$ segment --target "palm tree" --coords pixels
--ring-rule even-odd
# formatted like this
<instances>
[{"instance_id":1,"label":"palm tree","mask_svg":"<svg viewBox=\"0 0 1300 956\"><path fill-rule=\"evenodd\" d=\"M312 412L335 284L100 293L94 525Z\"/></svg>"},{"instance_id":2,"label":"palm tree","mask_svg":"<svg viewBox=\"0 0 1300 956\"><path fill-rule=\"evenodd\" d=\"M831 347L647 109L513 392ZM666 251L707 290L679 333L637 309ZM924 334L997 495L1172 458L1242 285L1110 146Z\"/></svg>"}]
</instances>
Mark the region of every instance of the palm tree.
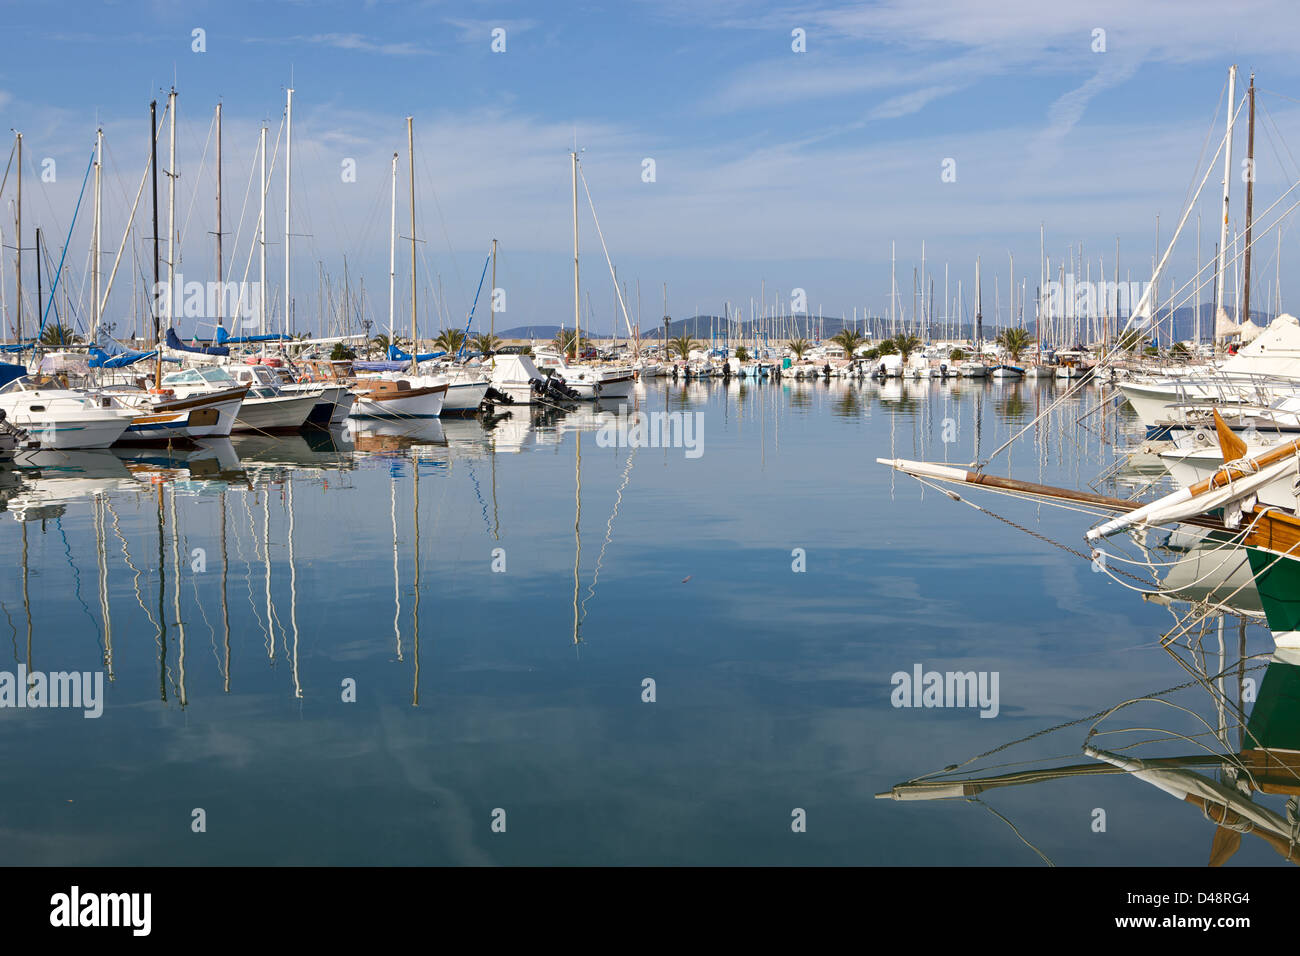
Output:
<instances>
[{"instance_id":1,"label":"palm tree","mask_svg":"<svg viewBox=\"0 0 1300 956\"><path fill-rule=\"evenodd\" d=\"M865 338L860 334L854 330L845 328L830 340L844 349L847 358L852 359L857 349L865 342Z\"/></svg>"},{"instance_id":2,"label":"palm tree","mask_svg":"<svg viewBox=\"0 0 1300 956\"><path fill-rule=\"evenodd\" d=\"M459 329L443 329L434 341L434 347L449 353L458 353L466 341L466 333Z\"/></svg>"},{"instance_id":3,"label":"palm tree","mask_svg":"<svg viewBox=\"0 0 1300 956\"><path fill-rule=\"evenodd\" d=\"M1022 353L1034 343L1035 339L1026 329L1018 328L1007 328L999 332L995 340L1002 349L1009 354L1013 362L1018 362Z\"/></svg>"},{"instance_id":4,"label":"palm tree","mask_svg":"<svg viewBox=\"0 0 1300 956\"><path fill-rule=\"evenodd\" d=\"M1117 340L1116 347L1121 350L1131 352L1138 348L1146 339L1146 335L1137 329L1130 329L1122 333Z\"/></svg>"},{"instance_id":5,"label":"palm tree","mask_svg":"<svg viewBox=\"0 0 1300 956\"><path fill-rule=\"evenodd\" d=\"M578 333L574 330L569 330L561 329L556 335L551 344L552 348L564 354L571 359L575 356L577 350L578 340Z\"/></svg>"},{"instance_id":6,"label":"palm tree","mask_svg":"<svg viewBox=\"0 0 1300 956\"><path fill-rule=\"evenodd\" d=\"M503 340L490 333L482 333L472 338L470 342L472 348L486 355L490 355L500 348Z\"/></svg>"},{"instance_id":7,"label":"palm tree","mask_svg":"<svg viewBox=\"0 0 1300 956\"><path fill-rule=\"evenodd\" d=\"M787 342L787 346L794 355L797 360L802 360L803 356L811 347L811 343L801 337Z\"/></svg>"},{"instance_id":8,"label":"palm tree","mask_svg":"<svg viewBox=\"0 0 1300 956\"><path fill-rule=\"evenodd\" d=\"M964 361L969 357L965 350L958 348L953 348L949 354L949 361L954 362Z\"/></svg>"},{"instance_id":9,"label":"palm tree","mask_svg":"<svg viewBox=\"0 0 1300 956\"><path fill-rule=\"evenodd\" d=\"M900 333L892 339L888 339L882 348L887 347L898 353L905 359L914 351L922 345L921 340L915 335L908 333Z\"/></svg>"},{"instance_id":10,"label":"palm tree","mask_svg":"<svg viewBox=\"0 0 1300 956\"><path fill-rule=\"evenodd\" d=\"M372 350L378 350L386 359L390 344L396 344L396 342L390 340L387 334L378 334L371 339L369 344L368 353Z\"/></svg>"},{"instance_id":11,"label":"palm tree","mask_svg":"<svg viewBox=\"0 0 1300 956\"><path fill-rule=\"evenodd\" d=\"M1179 341L1174 344L1170 350L1171 357L1185 357L1190 356L1191 352L1186 343Z\"/></svg>"},{"instance_id":12,"label":"palm tree","mask_svg":"<svg viewBox=\"0 0 1300 956\"><path fill-rule=\"evenodd\" d=\"M56 348L81 344L83 338L61 322L57 321L53 324L48 326L41 332L40 340L41 346Z\"/></svg>"},{"instance_id":13,"label":"palm tree","mask_svg":"<svg viewBox=\"0 0 1300 956\"><path fill-rule=\"evenodd\" d=\"M329 358L333 361L351 360L356 358L355 351L342 342L336 342L333 347Z\"/></svg>"},{"instance_id":14,"label":"palm tree","mask_svg":"<svg viewBox=\"0 0 1300 956\"><path fill-rule=\"evenodd\" d=\"M741 345L735 349L735 358L740 362L747 362L749 359L749 355L745 346Z\"/></svg>"},{"instance_id":15,"label":"palm tree","mask_svg":"<svg viewBox=\"0 0 1300 956\"><path fill-rule=\"evenodd\" d=\"M689 334L684 333L680 336L669 340L669 352L670 356L674 352L679 353L682 359L688 359L691 351L699 346L698 342L692 338Z\"/></svg>"}]
</instances>

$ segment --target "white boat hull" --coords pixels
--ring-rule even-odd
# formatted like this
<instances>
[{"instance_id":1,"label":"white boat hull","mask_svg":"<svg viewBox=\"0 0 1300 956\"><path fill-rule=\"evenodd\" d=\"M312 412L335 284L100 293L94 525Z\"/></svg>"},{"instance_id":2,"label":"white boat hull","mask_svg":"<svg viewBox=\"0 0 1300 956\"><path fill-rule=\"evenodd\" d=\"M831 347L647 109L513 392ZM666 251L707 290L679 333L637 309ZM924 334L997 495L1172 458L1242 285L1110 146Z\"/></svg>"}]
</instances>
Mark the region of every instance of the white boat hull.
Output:
<instances>
[{"instance_id":1,"label":"white boat hull","mask_svg":"<svg viewBox=\"0 0 1300 956\"><path fill-rule=\"evenodd\" d=\"M408 397L395 397L378 400L368 398L363 394L358 394L349 416L355 419L384 419L435 418L440 415L444 406L445 390L418 394Z\"/></svg>"},{"instance_id":2,"label":"white boat hull","mask_svg":"<svg viewBox=\"0 0 1300 956\"><path fill-rule=\"evenodd\" d=\"M318 401L317 393L297 396L291 393L267 398L246 398L237 415L233 431L273 431L298 429L304 424Z\"/></svg>"},{"instance_id":3,"label":"white boat hull","mask_svg":"<svg viewBox=\"0 0 1300 956\"><path fill-rule=\"evenodd\" d=\"M118 409L88 410L77 413L56 413L46 416L38 415L10 414L9 420L28 431L30 439L39 443L41 449L97 449L108 448L122 436L131 421L131 413Z\"/></svg>"},{"instance_id":4,"label":"white boat hull","mask_svg":"<svg viewBox=\"0 0 1300 956\"><path fill-rule=\"evenodd\" d=\"M450 383L442 408L442 412L472 412L477 410L486 396L489 385L486 381L480 382Z\"/></svg>"}]
</instances>

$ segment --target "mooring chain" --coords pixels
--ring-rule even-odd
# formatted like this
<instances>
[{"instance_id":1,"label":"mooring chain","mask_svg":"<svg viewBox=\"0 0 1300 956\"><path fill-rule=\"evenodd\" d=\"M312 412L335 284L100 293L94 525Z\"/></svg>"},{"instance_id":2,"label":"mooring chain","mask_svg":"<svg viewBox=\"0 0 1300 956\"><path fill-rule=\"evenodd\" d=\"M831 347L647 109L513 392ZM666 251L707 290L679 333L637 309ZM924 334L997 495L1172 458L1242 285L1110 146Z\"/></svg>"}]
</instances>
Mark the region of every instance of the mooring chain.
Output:
<instances>
[{"instance_id":1,"label":"mooring chain","mask_svg":"<svg viewBox=\"0 0 1300 956\"><path fill-rule=\"evenodd\" d=\"M1090 563L1094 560L1095 555L1089 555L1036 531L1021 525L1005 517L963 497L954 491L917 478L924 484L958 502L963 503L1011 527ZM1121 569L1108 567L1107 571L1125 576L1154 591L1158 591L1159 587L1156 583Z\"/></svg>"}]
</instances>

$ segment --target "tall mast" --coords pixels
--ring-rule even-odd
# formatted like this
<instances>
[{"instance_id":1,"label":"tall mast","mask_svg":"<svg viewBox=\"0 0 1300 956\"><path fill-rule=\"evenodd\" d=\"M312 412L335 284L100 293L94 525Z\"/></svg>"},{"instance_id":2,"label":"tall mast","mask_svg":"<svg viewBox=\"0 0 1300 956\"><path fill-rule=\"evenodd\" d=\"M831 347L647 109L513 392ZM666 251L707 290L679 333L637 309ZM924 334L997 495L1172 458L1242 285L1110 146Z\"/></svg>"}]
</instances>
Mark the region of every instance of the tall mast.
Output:
<instances>
[{"instance_id":1,"label":"tall mast","mask_svg":"<svg viewBox=\"0 0 1300 956\"><path fill-rule=\"evenodd\" d=\"M41 256L42 243L40 227L36 227L35 236L37 294L37 309L38 323L42 320L44 315L42 281ZM39 328L38 324L38 333L34 345L35 349L40 347Z\"/></svg>"},{"instance_id":2,"label":"tall mast","mask_svg":"<svg viewBox=\"0 0 1300 956\"><path fill-rule=\"evenodd\" d=\"M91 341L98 343L98 338L100 319L100 272L102 208L101 199L102 142L103 138L102 126L96 132L95 183L93 246L91 281L92 295L92 322Z\"/></svg>"},{"instance_id":3,"label":"tall mast","mask_svg":"<svg viewBox=\"0 0 1300 956\"><path fill-rule=\"evenodd\" d=\"M160 381L162 377L161 327L161 318L162 304L159 300L159 121L156 116L159 111L159 101L153 100L149 105L149 170L153 177L153 349L158 353L155 357L155 378ZM172 295L172 290L168 289L168 296ZM35 264L41 264L39 258Z\"/></svg>"},{"instance_id":4,"label":"tall mast","mask_svg":"<svg viewBox=\"0 0 1300 956\"><path fill-rule=\"evenodd\" d=\"M581 335L579 279L579 240L577 210L577 168L578 156L576 148L571 152L572 168L572 215L574 267L574 310L576 339L575 344L575 359L581 352Z\"/></svg>"},{"instance_id":5,"label":"tall mast","mask_svg":"<svg viewBox=\"0 0 1300 956\"><path fill-rule=\"evenodd\" d=\"M218 293L217 300L217 326L223 325L223 315L225 298L224 289L224 271L222 241L222 204L221 200L222 170L221 152L222 140L222 106L219 102L216 107L216 235Z\"/></svg>"},{"instance_id":6,"label":"tall mast","mask_svg":"<svg viewBox=\"0 0 1300 956\"><path fill-rule=\"evenodd\" d=\"M1223 307L1223 291L1225 284L1222 277L1226 274L1226 261L1229 219L1229 196L1232 167L1232 146L1234 113L1236 108L1235 97L1235 88L1237 68L1234 64L1229 70L1227 125L1225 148L1223 183L1223 208L1216 268L1218 277L1216 288L1214 318L1216 344L1218 340L1218 316Z\"/></svg>"},{"instance_id":7,"label":"tall mast","mask_svg":"<svg viewBox=\"0 0 1300 956\"><path fill-rule=\"evenodd\" d=\"M291 243L290 217L291 179L292 113L292 98L294 90L290 87L287 91L286 116L286 161L285 168L286 176L285 199L285 299L284 314L282 318L282 331L289 331L291 315L291 283L290 279L291 261L290 249Z\"/></svg>"},{"instance_id":8,"label":"tall mast","mask_svg":"<svg viewBox=\"0 0 1300 956\"><path fill-rule=\"evenodd\" d=\"M977 300L975 322L975 344L976 358L978 361L981 353L982 335L982 295L980 265L980 257L977 256L976 271L975 275L976 281L976 292Z\"/></svg>"},{"instance_id":9,"label":"tall mast","mask_svg":"<svg viewBox=\"0 0 1300 956\"><path fill-rule=\"evenodd\" d=\"M1040 221L1040 282L1035 312L1036 332L1035 336L1038 352L1038 364L1042 365L1043 346L1041 322L1042 314L1042 297L1046 288L1045 229L1045 224Z\"/></svg>"},{"instance_id":10,"label":"tall mast","mask_svg":"<svg viewBox=\"0 0 1300 956\"><path fill-rule=\"evenodd\" d=\"M1015 296L1014 273L1014 254L1009 251L1010 265L1009 288L1009 304L1008 327L1018 326L1015 314Z\"/></svg>"},{"instance_id":11,"label":"tall mast","mask_svg":"<svg viewBox=\"0 0 1300 956\"><path fill-rule=\"evenodd\" d=\"M157 133L156 100L150 103L151 125L151 161L152 191L153 259L153 292L152 301L154 344L154 349L158 351L160 342L160 316L161 304L159 300L159 281L160 277L159 254ZM157 360L160 364L160 353Z\"/></svg>"},{"instance_id":12,"label":"tall mast","mask_svg":"<svg viewBox=\"0 0 1300 956\"><path fill-rule=\"evenodd\" d=\"M21 343L22 335L23 301L22 294L22 250L23 246L22 217L22 135L20 131L16 135L17 142L16 146L18 167L17 172L16 247L17 251L16 266L16 290L17 300L16 323L16 341Z\"/></svg>"},{"instance_id":13,"label":"tall mast","mask_svg":"<svg viewBox=\"0 0 1300 956\"><path fill-rule=\"evenodd\" d=\"M168 292L167 315L169 328L174 326L174 304L176 300L175 279L175 186L177 177L175 152L176 146L176 93L173 87L169 92L169 102L168 106L170 115L169 136L168 201ZM159 353L155 378L155 387L161 388L161 350Z\"/></svg>"},{"instance_id":14,"label":"tall mast","mask_svg":"<svg viewBox=\"0 0 1300 956\"><path fill-rule=\"evenodd\" d=\"M897 293L896 286L896 267L895 242L891 240L891 288L890 311L890 334L893 335L897 333L897 325L895 307Z\"/></svg>"},{"instance_id":15,"label":"tall mast","mask_svg":"<svg viewBox=\"0 0 1300 956\"><path fill-rule=\"evenodd\" d=\"M1243 321L1250 321L1250 299L1252 226L1253 204L1254 158L1255 97L1254 76L1252 71L1250 78L1248 93L1249 99L1248 142L1248 166L1249 174L1246 185L1246 216L1242 308Z\"/></svg>"},{"instance_id":16,"label":"tall mast","mask_svg":"<svg viewBox=\"0 0 1300 956\"><path fill-rule=\"evenodd\" d=\"M391 191L390 234L389 304L389 341L390 347L394 344L395 280L396 200L398 153L395 150L392 158Z\"/></svg>"},{"instance_id":17,"label":"tall mast","mask_svg":"<svg viewBox=\"0 0 1300 956\"><path fill-rule=\"evenodd\" d=\"M489 343L490 345L494 336L495 322L495 303L497 238L492 239L492 270L490 304L490 318Z\"/></svg>"},{"instance_id":18,"label":"tall mast","mask_svg":"<svg viewBox=\"0 0 1300 956\"><path fill-rule=\"evenodd\" d=\"M408 156L410 193L411 291L412 331L412 350L411 373L416 374L418 367L418 332L416 262L416 233L413 146L413 117L407 116L408 132Z\"/></svg>"},{"instance_id":19,"label":"tall mast","mask_svg":"<svg viewBox=\"0 0 1300 956\"><path fill-rule=\"evenodd\" d=\"M260 303L259 308L260 334L265 336L267 325L266 244L266 198L267 190L266 167L267 128L264 124L260 132L260 211L259 220L260 242L260 277L259 281Z\"/></svg>"}]
</instances>

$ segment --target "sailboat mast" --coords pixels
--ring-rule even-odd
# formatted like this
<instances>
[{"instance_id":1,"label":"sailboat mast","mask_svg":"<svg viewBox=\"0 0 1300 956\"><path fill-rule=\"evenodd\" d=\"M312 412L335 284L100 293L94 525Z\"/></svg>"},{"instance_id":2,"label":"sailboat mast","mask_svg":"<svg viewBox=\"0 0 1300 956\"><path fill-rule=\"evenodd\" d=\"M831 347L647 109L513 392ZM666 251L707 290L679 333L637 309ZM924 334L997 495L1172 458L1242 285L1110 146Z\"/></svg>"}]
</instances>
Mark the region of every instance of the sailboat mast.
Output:
<instances>
[{"instance_id":1,"label":"sailboat mast","mask_svg":"<svg viewBox=\"0 0 1300 956\"><path fill-rule=\"evenodd\" d=\"M490 296L490 313L489 344L490 346L494 337L495 323L495 306L496 272L497 240L495 237L492 241L492 272Z\"/></svg>"},{"instance_id":2,"label":"sailboat mast","mask_svg":"<svg viewBox=\"0 0 1300 956\"><path fill-rule=\"evenodd\" d=\"M98 343L98 336L100 320L100 284L101 228L102 222L101 183L103 132L101 126L96 133L94 218L91 284L92 290L92 322L91 341Z\"/></svg>"},{"instance_id":3,"label":"sailboat mast","mask_svg":"<svg viewBox=\"0 0 1300 956\"><path fill-rule=\"evenodd\" d=\"M389 331L388 335L390 347L394 344L395 282L396 201L398 153L395 151L392 158L391 189L390 234L389 305L388 327Z\"/></svg>"},{"instance_id":4,"label":"sailboat mast","mask_svg":"<svg viewBox=\"0 0 1300 956\"><path fill-rule=\"evenodd\" d=\"M291 249L290 212L291 184L292 115L292 98L294 90L290 87L287 91L286 112L286 159L285 170L286 176L285 199L285 276L284 280L285 298L284 314L282 318L282 331L289 331L291 315L291 283L290 279Z\"/></svg>"},{"instance_id":5,"label":"sailboat mast","mask_svg":"<svg viewBox=\"0 0 1300 956\"><path fill-rule=\"evenodd\" d=\"M22 335L23 302L22 291L22 253L23 245L22 222L22 133L17 131L16 136L17 180L16 233L16 294L17 298L16 315L16 342L21 343Z\"/></svg>"},{"instance_id":6,"label":"sailboat mast","mask_svg":"<svg viewBox=\"0 0 1300 956\"><path fill-rule=\"evenodd\" d=\"M418 367L418 335L416 253L416 224L413 147L413 116L407 116L408 134L408 154L410 201L411 306L412 316L412 347L411 374L416 374Z\"/></svg>"},{"instance_id":7,"label":"sailboat mast","mask_svg":"<svg viewBox=\"0 0 1300 956\"><path fill-rule=\"evenodd\" d=\"M1226 273L1226 260L1229 221L1230 195L1230 184L1232 168L1232 145L1234 113L1236 108L1235 97L1235 88L1237 69L1236 65L1232 65L1229 72L1228 92L1227 127L1226 132L1223 183L1223 214L1221 222L1219 247L1217 252L1216 269L1219 279L1216 285L1215 308L1215 339L1217 344L1218 335L1217 330L1218 316L1223 307L1223 291L1225 284L1222 278Z\"/></svg>"},{"instance_id":8,"label":"sailboat mast","mask_svg":"<svg viewBox=\"0 0 1300 956\"><path fill-rule=\"evenodd\" d=\"M169 102L168 107L170 115L169 136L168 203L168 292L167 315L169 328L174 326L174 304L176 300L175 279L175 242L176 238L175 221L176 147L176 93L173 87L169 92ZM155 388L161 388L161 341L155 344L159 349L156 365Z\"/></svg>"},{"instance_id":9,"label":"sailboat mast","mask_svg":"<svg viewBox=\"0 0 1300 956\"><path fill-rule=\"evenodd\" d=\"M977 298L975 322L975 342L976 360L979 361L982 351L982 294L980 264L980 257L977 256L976 270L975 274L976 282L976 294Z\"/></svg>"},{"instance_id":10,"label":"sailboat mast","mask_svg":"<svg viewBox=\"0 0 1300 956\"><path fill-rule=\"evenodd\" d=\"M222 243L222 203L221 199L222 171L221 149L222 143L222 106L219 102L216 107L216 214L216 237L218 294L217 299L217 324L219 328L223 324L225 295L224 290L224 265Z\"/></svg>"},{"instance_id":11,"label":"sailboat mast","mask_svg":"<svg viewBox=\"0 0 1300 956\"><path fill-rule=\"evenodd\" d=\"M1243 276L1242 321L1250 321L1251 248L1252 244L1254 164L1255 100L1254 72L1251 72L1248 91L1249 101L1248 137L1247 150L1248 161L1247 166L1249 172L1246 185L1246 216Z\"/></svg>"},{"instance_id":12,"label":"sailboat mast","mask_svg":"<svg viewBox=\"0 0 1300 956\"><path fill-rule=\"evenodd\" d=\"M160 333L159 270L158 193L157 133L156 100L150 103L151 126L152 219L153 231L153 292L152 301L154 344L155 351L159 348ZM160 365L161 359L160 352L155 363Z\"/></svg>"},{"instance_id":13,"label":"sailboat mast","mask_svg":"<svg viewBox=\"0 0 1300 956\"><path fill-rule=\"evenodd\" d=\"M579 275L579 240L577 210L577 169L578 155L576 149L571 152L572 170L572 217L573 239L574 269L574 308L576 341L575 346L575 357L581 353L581 337Z\"/></svg>"},{"instance_id":14,"label":"sailboat mast","mask_svg":"<svg viewBox=\"0 0 1300 956\"><path fill-rule=\"evenodd\" d=\"M259 243L260 272L259 283L260 302L259 304L260 334L265 336L267 327L266 243L266 197L267 191L266 168L267 129L264 124L260 132L260 188Z\"/></svg>"}]
</instances>

